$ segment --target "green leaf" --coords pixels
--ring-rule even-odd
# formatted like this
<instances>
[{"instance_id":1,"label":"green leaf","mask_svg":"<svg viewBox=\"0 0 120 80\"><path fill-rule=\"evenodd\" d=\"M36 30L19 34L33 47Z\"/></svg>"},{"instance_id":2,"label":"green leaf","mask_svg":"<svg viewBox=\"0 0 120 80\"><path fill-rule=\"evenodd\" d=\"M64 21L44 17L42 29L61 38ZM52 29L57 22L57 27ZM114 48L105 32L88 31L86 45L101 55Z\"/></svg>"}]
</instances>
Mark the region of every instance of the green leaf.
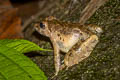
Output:
<instances>
[{"instance_id":1,"label":"green leaf","mask_svg":"<svg viewBox=\"0 0 120 80\"><path fill-rule=\"evenodd\" d=\"M39 46L32 42L25 40L20 39L12 40L4 39L6 40L0 40L0 44L7 45L5 46L10 47L16 49L16 50L21 52L24 53L30 52L33 51L40 51L38 50L43 51L53 51L49 49L44 49L39 47Z\"/></svg>"},{"instance_id":2,"label":"green leaf","mask_svg":"<svg viewBox=\"0 0 120 80\"><path fill-rule=\"evenodd\" d=\"M42 50L42 49L38 47L38 46L33 43L26 40L0 40L0 80L47 80L47 79L43 72L38 68L36 64L35 64L27 57L22 54L24 52L28 52L34 50L32 51L37 50ZM29 48L26 48L27 47Z\"/></svg>"}]
</instances>

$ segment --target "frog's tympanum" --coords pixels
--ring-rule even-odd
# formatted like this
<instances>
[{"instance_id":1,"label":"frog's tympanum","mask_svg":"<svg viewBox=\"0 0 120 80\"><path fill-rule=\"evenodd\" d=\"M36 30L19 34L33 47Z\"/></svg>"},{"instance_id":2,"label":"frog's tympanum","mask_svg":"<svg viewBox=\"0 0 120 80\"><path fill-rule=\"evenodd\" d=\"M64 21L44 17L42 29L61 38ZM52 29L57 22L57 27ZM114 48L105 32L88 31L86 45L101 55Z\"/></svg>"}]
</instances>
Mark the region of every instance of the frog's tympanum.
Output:
<instances>
[{"instance_id":1,"label":"frog's tympanum","mask_svg":"<svg viewBox=\"0 0 120 80\"><path fill-rule=\"evenodd\" d=\"M90 54L99 40L98 41L98 37L102 31L102 29L96 25L91 25L93 24L87 25L81 25L78 23L74 23L64 22L60 21L55 18L51 16L52 17L49 17L45 19L38 23L35 23L34 26L37 31L41 34L45 36L49 37L53 45L54 51L54 61L56 73L54 74L57 75L59 71L59 70L64 68L67 67L67 68L74 65L79 63L81 61L87 58ZM60 62L60 51L64 52L65 53L66 53L64 60L64 64L61 65Z\"/></svg>"}]
</instances>

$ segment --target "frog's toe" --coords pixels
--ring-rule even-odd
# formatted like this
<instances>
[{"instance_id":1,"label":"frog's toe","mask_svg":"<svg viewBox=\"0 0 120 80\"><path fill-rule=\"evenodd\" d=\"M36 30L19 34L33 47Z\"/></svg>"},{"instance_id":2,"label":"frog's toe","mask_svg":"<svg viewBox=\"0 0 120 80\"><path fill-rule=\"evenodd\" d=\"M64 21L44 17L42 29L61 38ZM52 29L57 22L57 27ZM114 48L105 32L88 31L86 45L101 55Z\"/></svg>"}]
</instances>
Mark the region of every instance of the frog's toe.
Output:
<instances>
[{"instance_id":1,"label":"frog's toe","mask_svg":"<svg viewBox=\"0 0 120 80\"><path fill-rule=\"evenodd\" d=\"M53 79L58 75L56 73L50 78Z\"/></svg>"},{"instance_id":2,"label":"frog's toe","mask_svg":"<svg viewBox=\"0 0 120 80\"><path fill-rule=\"evenodd\" d=\"M67 66L65 70L68 70L69 67Z\"/></svg>"},{"instance_id":3,"label":"frog's toe","mask_svg":"<svg viewBox=\"0 0 120 80\"><path fill-rule=\"evenodd\" d=\"M67 67L63 64L62 64L60 68L60 70L62 70Z\"/></svg>"},{"instance_id":4,"label":"frog's toe","mask_svg":"<svg viewBox=\"0 0 120 80\"><path fill-rule=\"evenodd\" d=\"M64 60L60 62L63 64L64 62Z\"/></svg>"}]
</instances>

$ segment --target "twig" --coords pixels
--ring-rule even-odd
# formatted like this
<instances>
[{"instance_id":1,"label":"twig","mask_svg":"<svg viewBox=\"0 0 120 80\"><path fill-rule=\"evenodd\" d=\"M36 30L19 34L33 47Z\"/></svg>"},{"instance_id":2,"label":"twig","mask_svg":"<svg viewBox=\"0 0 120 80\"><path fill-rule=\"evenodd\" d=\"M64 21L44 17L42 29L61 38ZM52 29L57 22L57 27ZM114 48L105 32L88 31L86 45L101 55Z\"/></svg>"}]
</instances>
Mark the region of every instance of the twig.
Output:
<instances>
[{"instance_id":1,"label":"twig","mask_svg":"<svg viewBox=\"0 0 120 80\"><path fill-rule=\"evenodd\" d=\"M81 15L79 23L82 25L84 25L87 20L94 14L96 10L106 2L109 0L91 0L84 9L81 13Z\"/></svg>"}]
</instances>

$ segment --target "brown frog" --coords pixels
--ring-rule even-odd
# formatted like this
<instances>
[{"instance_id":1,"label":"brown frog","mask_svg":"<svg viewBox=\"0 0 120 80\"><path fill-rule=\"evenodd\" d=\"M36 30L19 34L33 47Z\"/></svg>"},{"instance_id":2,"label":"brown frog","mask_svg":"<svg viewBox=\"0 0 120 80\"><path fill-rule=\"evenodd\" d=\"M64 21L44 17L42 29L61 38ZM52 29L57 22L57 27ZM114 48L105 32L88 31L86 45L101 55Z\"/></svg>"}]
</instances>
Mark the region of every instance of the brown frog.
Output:
<instances>
[{"instance_id":1,"label":"brown frog","mask_svg":"<svg viewBox=\"0 0 120 80\"><path fill-rule=\"evenodd\" d=\"M55 71L56 71L55 75L57 75L60 69L62 69L66 67L68 68L69 67L79 63L81 61L88 57L94 48L96 44L97 44L99 40L98 41L98 37L102 31L102 29L96 25L91 25L93 24L87 25L81 25L78 23L73 23L63 22L58 20L54 17L50 16L52 17L49 17L45 19L38 23L35 23L34 26L37 31L41 34L45 36L49 37L53 45L54 51L54 57ZM64 52L65 53L66 53L64 60L64 64L61 65L60 62L60 51Z\"/></svg>"}]
</instances>

